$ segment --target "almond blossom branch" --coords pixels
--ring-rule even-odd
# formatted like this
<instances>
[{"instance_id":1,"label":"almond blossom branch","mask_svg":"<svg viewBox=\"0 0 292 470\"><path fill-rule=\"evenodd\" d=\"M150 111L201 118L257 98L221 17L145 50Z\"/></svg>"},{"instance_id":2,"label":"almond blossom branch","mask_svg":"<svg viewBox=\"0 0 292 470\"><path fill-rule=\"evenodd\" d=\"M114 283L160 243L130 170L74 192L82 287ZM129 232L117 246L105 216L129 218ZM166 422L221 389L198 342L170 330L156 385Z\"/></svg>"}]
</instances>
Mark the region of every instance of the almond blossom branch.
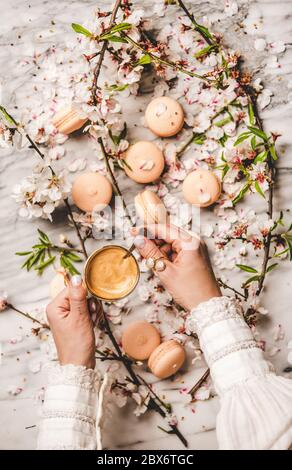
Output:
<instances>
[{"instance_id":1,"label":"almond blossom branch","mask_svg":"<svg viewBox=\"0 0 292 470\"><path fill-rule=\"evenodd\" d=\"M210 369L208 368L202 376L197 382L189 391L188 393L194 398L194 397L196 393L203 384L206 381L210 374Z\"/></svg>"},{"instance_id":2,"label":"almond blossom branch","mask_svg":"<svg viewBox=\"0 0 292 470\"><path fill-rule=\"evenodd\" d=\"M219 278L217 278L219 285L226 289L228 289L232 291L237 295L241 297L245 300L247 300L247 295L244 294L237 290L231 286L230 286L224 282Z\"/></svg>"},{"instance_id":3,"label":"almond blossom branch","mask_svg":"<svg viewBox=\"0 0 292 470\"><path fill-rule=\"evenodd\" d=\"M273 217L273 189L275 182L275 159L272 157L269 145L265 142L264 146L268 154L266 162L269 169L269 184L268 195L267 214L271 220ZM264 241L264 255L262 263L261 270L258 281L257 296L259 296L264 286L266 276L268 269L268 263L270 259L270 253L272 237L271 229ZM240 83L243 89L250 100L256 124L261 131L264 131L263 124L258 111L256 94L254 89L250 84ZM192 13L191 14L181 0L177 0L179 5L195 26L198 25ZM206 41L204 30L200 30L200 28L196 28L196 29ZM238 67L238 72L240 73L239 65ZM212 38L208 30L207 31Z\"/></svg>"},{"instance_id":4,"label":"almond blossom branch","mask_svg":"<svg viewBox=\"0 0 292 470\"><path fill-rule=\"evenodd\" d=\"M24 312L10 303L8 303L7 302L6 307L11 309L28 319L38 324L43 328L46 329L50 329L49 325L40 321L31 315L25 312Z\"/></svg>"},{"instance_id":5,"label":"almond blossom branch","mask_svg":"<svg viewBox=\"0 0 292 470\"><path fill-rule=\"evenodd\" d=\"M178 64L174 62L163 59L144 48L143 47L124 32L120 32L120 36L123 38L134 47L150 57L153 61L171 68L175 70L185 74L191 77L194 77L209 83L212 83L213 81L206 77L195 73L186 69Z\"/></svg>"},{"instance_id":6,"label":"almond blossom branch","mask_svg":"<svg viewBox=\"0 0 292 470\"><path fill-rule=\"evenodd\" d=\"M134 371L131 364L123 354L110 327L108 319L106 315L103 315L103 321L105 330L109 337L114 347L119 358L124 365L129 374L130 378L135 385L138 386L142 384L146 385L150 391L150 387L144 379L142 381L139 377ZM166 417L166 413L161 407L155 400L155 399L150 396L149 402L147 406L154 411L158 412L164 419ZM178 429L176 425L170 425L173 434L175 434L181 441L186 448L188 445L187 441ZM162 405L165 407L165 404Z\"/></svg>"},{"instance_id":7,"label":"almond blossom branch","mask_svg":"<svg viewBox=\"0 0 292 470\"><path fill-rule=\"evenodd\" d=\"M98 80L104 58L104 56L108 46L108 42L106 39L103 44L99 55L99 59L95 67L93 75L94 75L91 94L92 94L92 100L94 105L98 104L97 103L97 100L96 93L98 86ZM109 29L112 26L115 21L117 14L118 10L121 5L122 0L116 0L110 19L109 25Z\"/></svg>"},{"instance_id":8,"label":"almond blossom branch","mask_svg":"<svg viewBox=\"0 0 292 470\"><path fill-rule=\"evenodd\" d=\"M132 225L134 225L126 204L113 171L110 164L109 159L102 137L98 137L98 141L101 147L102 152L106 165L107 170L112 182L114 189L116 193L121 199L122 203L125 213L126 216Z\"/></svg>"},{"instance_id":9,"label":"almond blossom branch","mask_svg":"<svg viewBox=\"0 0 292 470\"><path fill-rule=\"evenodd\" d=\"M198 23L195 19L194 15L190 12L181 0L177 0L177 1L179 5L187 16L191 21L193 25L195 30L200 33L203 38L204 38L208 45L216 45L217 43L213 38L212 36L206 28Z\"/></svg>"},{"instance_id":10,"label":"almond blossom branch","mask_svg":"<svg viewBox=\"0 0 292 470\"><path fill-rule=\"evenodd\" d=\"M74 219L73 213L68 198L64 198L64 202L67 209L69 219L70 219L75 229L77 235L80 242L81 248L86 259L88 256L84 241L78 226ZM22 135L23 134L21 125L0 105L0 110L6 120L16 126L16 130ZM42 160L45 160L45 155L41 151L38 146L29 135L28 133L24 133L25 137L29 142L32 149L40 156ZM53 177L57 175L51 165L48 165Z\"/></svg>"}]
</instances>

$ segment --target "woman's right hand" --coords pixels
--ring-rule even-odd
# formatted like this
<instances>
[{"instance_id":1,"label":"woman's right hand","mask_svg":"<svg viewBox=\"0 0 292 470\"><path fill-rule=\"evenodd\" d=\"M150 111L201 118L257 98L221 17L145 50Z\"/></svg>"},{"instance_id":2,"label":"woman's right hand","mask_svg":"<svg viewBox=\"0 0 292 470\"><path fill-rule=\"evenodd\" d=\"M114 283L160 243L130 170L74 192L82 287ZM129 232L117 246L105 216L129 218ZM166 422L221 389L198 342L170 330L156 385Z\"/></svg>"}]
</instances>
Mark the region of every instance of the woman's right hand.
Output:
<instances>
[{"instance_id":1,"label":"woman's right hand","mask_svg":"<svg viewBox=\"0 0 292 470\"><path fill-rule=\"evenodd\" d=\"M213 272L206 245L197 237L189 234L189 233L173 225L151 225L146 228L153 235L153 239L149 239L142 235L139 235L139 228L132 229L132 233L136 236L134 243L143 258L152 258L157 259L163 257L167 268L164 271L156 272L162 283L176 302L186 310L190 311L200 303L214 297L221 296L221 292Z\"/></svg>"}]
</instances>

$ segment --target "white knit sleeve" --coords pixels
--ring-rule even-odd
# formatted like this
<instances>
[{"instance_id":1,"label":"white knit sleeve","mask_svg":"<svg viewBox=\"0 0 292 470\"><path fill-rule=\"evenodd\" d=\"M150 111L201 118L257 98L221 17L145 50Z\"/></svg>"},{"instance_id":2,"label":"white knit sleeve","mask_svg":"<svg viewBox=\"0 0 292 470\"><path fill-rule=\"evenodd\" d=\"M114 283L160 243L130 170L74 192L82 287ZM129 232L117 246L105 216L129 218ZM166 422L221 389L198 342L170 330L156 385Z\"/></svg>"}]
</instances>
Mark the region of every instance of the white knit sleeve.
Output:
<instances>
[{"instance_id":1,"label":"white knit sleeve","mask_svg":"<svg viewBox=\"0 0 292 470\"><path fill-rule=\"evenodd\" d=\"M215 388L220 397L221 406L217 419L217 436L220 449L262 449L288 449L292 442L292 381L276 375L264 358L263 352L254 339L251 331L243 317L241 308L236 300L226 297L217 297L202 303L192 311L187 321L187 330L198 333L201 346L210 369Z\"/></svg>"},{"instance_id":2,"label":"white knit sleeve","mask_svg":"<svg viewBox=\"0 0 292 470\"><path fill-rule=\"evenodd\" d=\"M96 449L97 445L96 422L96 415L98 408L98 392L99 382L98 377L95 371L81 366L68 365L62 366L57 364L48 366L48 385L46 389L44 401L41 412L42 418L38 439L38 443L37 447L39 450L50 449L69 450Z\"/></svg>"}]
</instances>

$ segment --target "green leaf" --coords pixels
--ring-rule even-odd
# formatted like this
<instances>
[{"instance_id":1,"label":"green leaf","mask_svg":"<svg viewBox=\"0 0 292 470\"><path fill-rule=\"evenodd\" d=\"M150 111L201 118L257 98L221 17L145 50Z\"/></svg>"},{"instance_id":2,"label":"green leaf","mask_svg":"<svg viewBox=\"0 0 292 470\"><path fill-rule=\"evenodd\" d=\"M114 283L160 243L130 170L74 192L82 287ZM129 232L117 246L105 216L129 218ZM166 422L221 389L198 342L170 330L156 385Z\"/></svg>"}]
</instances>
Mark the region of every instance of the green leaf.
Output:
<instances>
[{"instance_id":1,"label":"green leaf","mask_svg":"<svg viewBox=\"0 0 292 470\"><path fill-rule=\"evenodd\" d=\"M256 148L256 138L254 135L251 139L251 146L254 151Z\"/></svg>"},{"instance_id":2,"label":"green leaf","mask_svg":"<svg viewBox=\"0 0 292 470\"><path fill-rule=\"evenodd\" d=\"M80 24L72 23L72 25L71 25L73 29L76 33L82 34L88 37L93 37L93 33L92 33L81 25Z\"/></svg>"},{"instance_id":3,"label":"green leaf","mask_svg":"<svg viewBox=\"0 0 292 470\"><path fill-rule=\"evenodd\" d=\"M144 54L135 64L135 66L139 65L143 65L150 64L151 62L151 56L148 54Z\"/></svg>"},{"instance_id":4,"label":"green leaf","mask_svg":"<svg viewBox=\"0 0 292 470\"><path fill-rule=\"evenodd\" d=\"M48 266L52 264L55 260L56 257L54 256L52 257L51 257L45 261L42 261L44 262L38 264L34 269L39 271L40 274L42 274L43 270Z\"/></svg>"},{"instance_id":5,"label":"green leaf","mask_svg":"<svg viewBox=\"0 0 292 470\"><path fill-rule=\"evenodd\" d=\"M107 90L111 91L115 91L120 92L118 91L123 91L128 88L129 84L125 84L121 85L114 84L107 87Z\"/></svg>"},{"instance_id":6,"label":"green leaf","mask_svg":"<svg viewBox=\"0 0 292 470\"><path fill-rule=\"evenodd\" d=\"M16 125L14 126L18 126L18 124L15 120L6 110L3 106L0 106L0 110L3 116L6 120L7 121L11 124Z\"/></svg>"},{"instance_id":7,"label":"green leaf","mask_svg":"<svg viewBox=\"0 0 292 470\"><path fill-rule=\"evenodd\" d=\"M228 137L225 132L223 135L219 140L222 147L225 147L225 144L228 139Z\"/></svg>"},{"instance_id":8,"label":"green leaf","mask_svg":"<svg viewBox=\"0 0 292 470\"><path fill-rule=\"evenodd\" d=\"M267 273L272 271L277 265L278 267L278 263L273 263L275 264L270 265L267 270L266 273L267 271Z\"/></svg>"},{"instance_id":9,"label":"green leaf","mask_svg":"<svg viewBox=\"0 0 292 470\"><path fill-rule=\"evenodd\" d=\"M270 153L273 159L273 160L277 160L278 158L276 153L275 146L273 143L269 148Z\"/></svg>"},{"instance_id":10,"label":"green leaf","mask_svg":"<svg viewBox=\"0 0 292 470\"><path fill-rule=\"evenodd\" d=\"M204 133L201 133L194 135L192 142L193 143L198 145L202 145L205 141L206 139L206 135Z\"/></svg>"},{"instance_id":11,"label":"green leaf","mask_svg":"<svg viewBox=\"0 0 292 470\"><path fill-rule=\"evenodd\" d=\"M119 160L122 166L126 166L130 171L133 171L132 167L129 165L125 159L121 159Z\"/></svg>"},{"instance_id":12,"label":"green leaf","mask_svg":"<svg viewBox=\"0 0 292 470\"><path fill-rule=\"evenodd\" d=\"M30 258L26 266L28 271L35 265L36 265L42 255L43 251L44 250L39 250L31 257Z\"/></svg>"},{"instance_id":13,"label":"green leaf","mask_svg":"<svg viewBox=\"0 0 292 470\"><path fill-rule=\"evenodd\" d=\"M265 195L262 190L258 182L259 181L255 181L254 186L257 192L265 199Z\"/></svg>"},{"instance_id":14,"label":"green leaf","mask_svg":"<svg viewBox=\"0 0 292 470\"><path fill-rule=\"evenodd\" d=\"M113 34L109 33L110 34L101 35L99 39L101 40L105 40L113 42L122 43L127 43L127 40L119 36L117 36Z\"/></svg>"},{"instance_id":15,"label":"green leaf","mask_svg":"<svg viewBox=\"0 0 292 470\"><path fill-rule=\"evenodd\" d=\"M214 45L210 45L206 47L197 52L194 56L194 58L198 58L197 59L210 53L216 46Z\"/></svg>"},{"instance_id":16,"label":"green leaf","mask_svg":"<svg viewBox=\"0 0 292 470\"><path fill-rule=\"evenodd\" d=\"M74 266L71 262L71 261L67 259L67 258L62 255L60 258L60 260L61 266L65 268L69 273L73 275L76 274L80 274L80 273Z\"/></svg>"},{"instance_id":17,"label":"green leaf","mask_svg":"<svg viewBox=\"0 0 292 470\"><path fill-rule=\"evenodd\" d=\"M206 38L211 39L213 42L213 38L211 34L208 29L204 26L195 22L194 23L195 29L199 32Z\"/></svg>"},{"instance_id":18,"label":"green leaf","mask_svg":"<svg viewBox=\"0 0 292 470\"><path fill-rule=\"evenodd\" d=\"M281 238L284 238L288 246L289 252L289 258L291 262L292 260L292 245L291 238L285 234L281 236L283 237Z\"/></svg>"},{"instance_id":19,"label":"green leaf","mask_svg":"<svg viewBox=\"0 0 292 470\"><path fill-rule=\"evenodd\" d=\"M82 260L82 258L75 253L71 252L66 252L62 255L64 256L70 260L76 262L81 262Z\"/></svg>"},{"instance_id":20,"label":"green leaf","mask_svg":"<svg viewBox=\"0 0 292 470\"><path fill-rule=\"evenodd\" d=\"M222 170L222 181L228 172L230 168L229 165L225 164Z\"/></svg>"},{"instance_id":21,"label":"green leaf","mask_svg":"<svg viewBox=\"0 0 292 470\"><path fill-rule=\"evenodd\" d=\"M261 130L256 127L250 126L248 126L248 128L252 133L260 138L265 141L268 141L268 138L264 131Z\"/></svg>"},{"instance_id":22,"label":"green leaf","mask_svg":"<svg viewBox=\"0 0 292 470\"><path fill-rule=\"evenodd\" d=\"M214 125L218 127L222 127L233 120L232 119L229 115L228 117L222 119L216 122L214 122Z\"/></svg>"},{"instance_id":23,"label":"green leaf","mask_svg":"<svg viewBox=\"0 0 292 470\"><path fill-rule=\"evenodd\" d=\"M123 129L119 135L114 135L111 130L110 128L109 130L109 134L111 139L115 145L117 145L119 144L121 140L125 138L127 134L127 125L125 121Z\"/></svg>"},{"instance_id":24,"label":"green leaf","mask_svg":"<svg viewBox=\"0 0 292 470\"><path fill-rule=\"evenodd\" d=\"M28 251L24 252L16 252L15 255L21 256L25 256L30 254L33 252L31 251Z\"/></svg>"},{"instance_id":25,"label":"green leaf","mask_svg":"<svg viewBox=\"0 0 292 470\"><path fill-rule=\"evenodd\" d=\"M49 238L47 234L46 234L42 231L39 229L37 229L40 237L41 241L47 244L47 243L51 243Z\"/></svg>"},{"instance_id":26,"label":"green leaf","mask_svg":"<svg viewBox=\"0 0 292 470\"><path fill-rule=\"evenodd\" d=\"M236 268L237 267L242 270L246 272L252 273L256 273L257 275L258 271L256 269L246 265L240 264L236 264Z\"/></svg>"},{"instance_id":27,"label":"green leaf","mask_svg":"<svg viewBox=\"0 0 292 470\"><path fill-rule=\"evenodd\" d=\"M256 276L252 276L243 283L242 287L244 288L246 287L252 282L258 281L260 277L259 275L254 275Z\"/></svg>"},{"instance_id":28,"label":"green leaf","mask_svg":"<svg viewBox=\"0 0 292 470\"><path fill-rule=\"evenodd\" d=\"M288 251L289 253L289 248L286 249L274 255L274 258L280 257L282 255L287 253Z\"/></svg>"},{"instance_id":29,"label":"green leaf","mask_svg":"<svg viewBox=\"0 0 292 470\"><path fill-rule=\"evenodd\" d=\"M251 185L250 181L249 183L246 183L246 184L241 190L239 193L232 202L233 202L233 205L237 204L244 196L249 189Z\"/></svg>"},{"instance_id":30,"label":"green leaf","mask_svg":"<svg viewBox=\"0 0 292 470\"><path fill-rule=\"evenodd\" d=\"M255 117L252 103L249 103L248 106L248 112L250 124L253 125L255 124Z\"/></svg>"},{"instance_id":31,"label":"green leaf","mask_svg":"<svg viewBox=\"0 0 292 470\"><path fill-rule=\"evenodd\" d=\"M258 163L263 162L266 160L268 153L267 151L263 151L259 153L254 160L254 163Z\"/></svg>"},{"instance_id":32,"label":"green leaf","mask_svg":"<svg viewBox=\"0 0 292 470\"><path fill-rule=\"evenodd\" d=\"M114 33L121 31L123 31L128 30L132 28L132 24L128 23L124 22L126 23L120 23L113 26L109 31L109 32Z\"/></svg>"},{"instance_id":33,"label":"green leaf","mask_svg":"<svg viewBox=\"0 0 292 470\"><path fill-rule=\"evenodd\" d=\"M245 132L241 134L240 134L236 141L235 140L234 147L238 145L244 141L250 136L250 132Z\"/></svg>"}]
</instances>

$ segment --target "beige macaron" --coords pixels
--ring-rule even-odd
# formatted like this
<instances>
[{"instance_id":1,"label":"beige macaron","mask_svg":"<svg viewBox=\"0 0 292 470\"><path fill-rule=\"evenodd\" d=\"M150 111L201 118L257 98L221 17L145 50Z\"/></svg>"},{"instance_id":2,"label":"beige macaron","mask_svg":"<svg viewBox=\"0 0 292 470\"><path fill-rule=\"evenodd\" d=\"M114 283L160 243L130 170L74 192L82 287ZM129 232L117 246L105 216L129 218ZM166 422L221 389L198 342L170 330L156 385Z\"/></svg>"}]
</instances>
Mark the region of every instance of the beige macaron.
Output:
<instances>
[{"instance_id":1,"label":"beige macaron","mask_svg":"<svg viewBox=\"0 0 292 470\"><path fill-rule=\"evenodd\" d=\"M220 182L214 173L208 170L198 169L188 174L183 183L182 190L186 201L190 203L199 207L207 207L215 203L219 199L221 192L221 184Z\"/></svg>"},{"instance_id":2,"label":"beige macaron","mask_svg":"<svg viewBox=\"0 0 292 470\"><path fill-rule=\"evenodd\" d=\"M152 100L148 105L146 109L145 116L146 122L151 131L158 136L163 137L168 137L176 135L182 129L184 122L184 114L183 109L179 103L173 99L168 97L160 97Z\"/></svg>"},{"instance_id":3,"label":"beige macaron","mask_svg":"<svg viewBox=\"0 0 292 470\"><path fill-rule=\"evenodd\" d=\"M124 168L127 175L133 180L138 183L144 183L144 184L153 182L157 180L163 171L165 163L164 157L162 152L154 143L146 141L141 141L130 146L124 156L125 163Z\"/></svg>"},{"instance_id":4,"label":"beige macaron","mask_svg":"<svg viewBox=\"0 0 292 470\"><path fill-rule=\"evenodd\" d=\"M59 132L67 135L81 128L85 123L89 119L86 117L82 117L82 113L72 106L67 106L69 107L64 108L57 112L52 121L52 123Z\"/></svg>"},{"instance_id":5,"label":"beige macaron","mask_svg":"<svg viewBox=\"0 0 292 470\"><path fill-rule=\"evenodd\" d=\"M148 366L153 374L157 377L163 379L169 377L177 372L183 364L185 360L186 356L184 348L181 344L174 340L170 340L162 343L154 350L149 358L148 362Z\"/></svg>"},{"instance_id":6,"label":"beige macaron","mask_svg":"<svg viewBox=\"0 0 292 470\"><path fill-rule=\"evenodd\" d=\"M126 329L123 333L122 338L122 346L124 351L132 358L138 360L143 360L148 359L151 354L154 350L160 343L160 335L158 331L154 326L144 320L139 322L131 323Z\"/></svg>"},{"instance_id":7,"label":"beige macaron","mask_svg":"<svg viewBox=\"0 0 292 470\"><path fill-rule=\"evenodd\" d=\"M105 176L97 172L86 172L81 174L74 180L72 188L72 197L75 204L78 208L86 212L97 211L103 210L110 202L112 195L112 185Z\"/></svg>"},{"instance_id":8,"label":"beige macaron","mask_svg":"<svg viewBox=\"0 0 292 470\"><path fill-rule=\"evenodd\" d=\"M144 190L144 191L136 195L134 200L137 214L142 220L142 225L147 226L150 224L166 224L168 220L168 214L165 205L157 195L157 194L150 190Z\"/></svg>"}]
</instances>

